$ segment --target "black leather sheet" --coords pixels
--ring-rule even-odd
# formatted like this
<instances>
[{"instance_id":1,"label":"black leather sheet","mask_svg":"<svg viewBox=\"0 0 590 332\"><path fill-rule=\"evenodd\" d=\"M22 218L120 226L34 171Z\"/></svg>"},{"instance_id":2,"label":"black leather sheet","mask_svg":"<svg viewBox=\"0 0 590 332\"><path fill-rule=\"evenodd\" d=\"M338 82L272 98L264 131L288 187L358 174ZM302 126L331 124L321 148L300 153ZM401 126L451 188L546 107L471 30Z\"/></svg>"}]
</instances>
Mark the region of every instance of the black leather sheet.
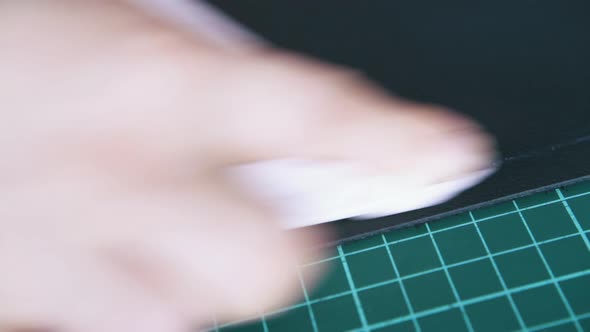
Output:
<instances>
[{"instance_id":1,"label":"black leather sheet","mask_svg":"<svg viewBox=\"0 0 590 332\"><path fill-rule=\"evenodd\" d=\"M339 241L362 237L392 228L423 222L531 192L590 177L590 2L583 0L560 1L550 0L449 0L210 0L216 5L275 45L359 69L394 93L412 99L446 105L475 118L497 137L504 161L502 170L485 182L445 204L375 220L359 221L348 220L335 223Z\"/></svg>"}]
</instances>

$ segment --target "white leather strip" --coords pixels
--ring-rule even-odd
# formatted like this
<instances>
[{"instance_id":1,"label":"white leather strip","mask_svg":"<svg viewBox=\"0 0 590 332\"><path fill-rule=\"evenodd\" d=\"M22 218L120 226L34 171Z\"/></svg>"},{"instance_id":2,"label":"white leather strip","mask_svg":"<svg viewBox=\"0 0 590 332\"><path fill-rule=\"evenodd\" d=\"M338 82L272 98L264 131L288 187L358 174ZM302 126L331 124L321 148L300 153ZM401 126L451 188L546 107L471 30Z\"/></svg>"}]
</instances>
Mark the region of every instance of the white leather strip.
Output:
<instances>
[{"instance_id":1,"label":"white leather strip","mask_svg":"<svg viewBox=\"0 0 590 332\"><path fill-rule=\"evenodd\" d=\"M321 163L298 160L273 160L239 166L230 171L230 175L244 190L269 203L279 212L286 228L297 228L352 217L366 218L389 215L431 206L444 202L480 182L495 171L492 169L478 171L453 180L434 184L426 184L418 179L412 179L399 175L380 176L368 175L348 164L340 163Z\"/></svg>"}]
</instances>

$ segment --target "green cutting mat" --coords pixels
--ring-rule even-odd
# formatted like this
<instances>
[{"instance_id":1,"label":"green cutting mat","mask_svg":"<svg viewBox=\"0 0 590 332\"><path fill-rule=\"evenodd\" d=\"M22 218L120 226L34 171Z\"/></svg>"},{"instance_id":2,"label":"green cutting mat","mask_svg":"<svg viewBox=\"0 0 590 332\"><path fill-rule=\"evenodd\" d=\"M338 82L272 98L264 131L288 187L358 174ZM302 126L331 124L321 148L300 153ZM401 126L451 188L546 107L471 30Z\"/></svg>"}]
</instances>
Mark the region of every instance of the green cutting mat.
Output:
<instances>
[{"instance_id":1,"label":"green cutting mat","mask_svg":"<svg viewBox=\"0 0 590 332\"><path fill-rule=\"evenodd\" d=\"M264 313L259 321L245 325L224 325L214 327L216 331L254 331L263 332L286 331L403 331L512 331L517 330L540 331L590 331L590 182L579 184L518 199L505 203L415 227L399 230L336 247L333 256L324 260L301 265L302 301L298 304ZM305 276L318 267L329 267L330 272L318 289L305 288Z\"/></svg>"}]
</instances>

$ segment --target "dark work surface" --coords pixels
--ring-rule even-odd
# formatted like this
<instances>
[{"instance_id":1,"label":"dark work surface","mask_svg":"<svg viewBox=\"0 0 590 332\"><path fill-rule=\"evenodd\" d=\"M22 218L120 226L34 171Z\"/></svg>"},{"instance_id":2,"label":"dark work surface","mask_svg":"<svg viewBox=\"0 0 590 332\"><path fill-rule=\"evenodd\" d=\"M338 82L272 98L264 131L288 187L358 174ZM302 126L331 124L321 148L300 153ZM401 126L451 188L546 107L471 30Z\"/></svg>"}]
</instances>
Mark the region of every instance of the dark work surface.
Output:
<instances>
[{"instance_id":1,"label":"dark work surface","mask_svg":"<svg viewBox=\"0 0 590 332\"><path fill-rule=\"evenodd\" d=\"M397 95L417 100L445 105L475 118L497 137L504 160L503 170L484 183L443 205L370 221L343 221L335 224L341 240L356 238L404 224L425 221L508 197L577 180L590 175L590 2L583 0L559 1L549 0L447 1L425 0L211 0L218 6L275 45L359 69Z\"/></svg>"}]
</instances>

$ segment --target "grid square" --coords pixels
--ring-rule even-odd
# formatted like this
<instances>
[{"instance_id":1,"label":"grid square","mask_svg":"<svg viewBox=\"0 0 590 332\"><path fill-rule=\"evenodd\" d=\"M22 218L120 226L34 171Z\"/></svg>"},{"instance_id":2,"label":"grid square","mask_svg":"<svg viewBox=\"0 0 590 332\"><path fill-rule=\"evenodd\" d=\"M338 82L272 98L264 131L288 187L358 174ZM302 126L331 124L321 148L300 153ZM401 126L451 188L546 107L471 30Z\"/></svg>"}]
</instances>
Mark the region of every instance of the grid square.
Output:
<instances>
[{"instance_id":1,"label":"grid square","mask_svg":"<svg viewBox=\"0 0 590 332\"><path fill-rule=\"evenodd\" d=\"M522 214L535 238L536 241L542 241L578 232L570 217L561 202L552 204L522 211Z\"/></svg>"},{"instance_id":2,"label":"grid square","mask_svg":"<svg viewBox=\"0 0 590 332\"><path fill-rule=\"evenodd\" d=\"M318 302L313 304L312 307L318 328L321 331L343 331L357 328L361 325L358 312L353 300L352 296L349 295L325 301ZM336 320L333 313L338 313Z\"/></svg>"},{"instance_id":3,"label":"grid square","mask_svg":"<svg viewBox=\"0 0 590 332\"><path fill-rule=\"evenodd\" d=\"M284 311L286 307L285 308L285 303L276 302L272 303L266 305L268 306L257 308L262 312L266 314L270 314L271 315L276 313L279 311ZM300 286L293 290L292 297L294 301L293 305L305 303L303 288L299 285ZM318 279L316 277L314 280ZM305 281L303 284L305 285ZM315 285L315 283L312 284Z\"/></svg>"},{"instance_id":4,"label":"grid square","mask_svg":"<svg viewBox=\"0 0 590 332\"><path fill-rule=\"evenodd\" d=\"M303 267L301 271L304 282L310 299L317 299L328 296L345 292L350 290L348 282L342 265L339 259L336 259ZM319 283L315 288L311 289L309 285L311 280L321 271L326 271Z\"/></svg>"},{"instance_id":5,"label":"grid square","mask_svg":"<svg viewBox=\"0 0 590 332\"><path fill-rule=\"evenodd\" d=\"M314 248L304 249L311 253L309 254L298 255L298 265L308 265L318 263L318 261L322 261L331 259L335 259L339 257L338 253L335 248L326 248L322 255L317 255L318 248ZM322 257L319 260L318 257Z\"/></svg>"},{"instance_id":6,"label":"grid square","mask_svg":"<svg viewBox=\"0 0 590 332\"><path fill-rule=\"evenodd\" d=\"M478 227L491 253L495 253L531 244L532 240L525 226L520 218L517 214L511 214L484 221L478 223Z\"/></svg>"},{"instance_id":7,"label":"grid square","mask_svg":"<svg viewBox=\"0 0 590 332\"><path fill-rule=\"evenodd\" d=\"M475 219L480 219L492 217L503 214L516 211L512 202L506 202L488 207L482 208L472 211L472 213Z\"/></svg>"},{"instance_id":8,"label":"grid square","mask_svg":"<svg viewBox=\"0 0 590 332\"><path fill-rule=\"evenodd\" d=\"M261 322L260 321L256 321L254 322L250 322L227 326L219 329L220 332L235 332L233 331L240 332L262 332L265 330L264 329Z\"/></svg>"},{"instance_id":9,"label":"grid square","mask_svg":"<svg viewBox=\"0 0 590 332\"><path fill-rule=\"evenodd\" d=\"M385 244L380 236L372 236L363 239L349 242L346 243L341 246L344 253L349 253L354 252L365 249L376 247Z\"/></svg>"},{"instance_id":10,"label":"grid square","mask_svg":"<svg viewBox=\"0 0 590 332\"><path fill-rule=\"evenodd\" d=\"M478 261L453 267L448 270L461 299L467 299L491 293L497 292L503 289L490 260L486 258Z\"/></svg>"},{"instance_id":11,"label":"grid square","mask_svg":"<svg viewBox=\"0 0 590 332\"><path fill-rule=\"evenodd\" d=\"M457 332L464 331L468 331L466 326L465 321L462 315L458 309L453 309L445 311L436 314L423 317L418 320L420 327L423 332L431 332L429 331L437 332L441 331L441 327L444 327L444 330L449 331Z\"/></svg>"},{"instance_id":12,"label":"grid square","mask_svg":"<svg viewBox=\"0 0 590 332\"><path fill-rule=\"evenodd\" d=\"M440 230L443 229L459 225L471 223L472 221L468 213L460 214L448 217L429 223L429 226L432 231Z\"/></svg>"},{"instance_id":13,"label":"grid square","mask_svg":"<svg viewBox=\"0 0 590 332\"><path fill-rule=\"evenodd\" d=\"M264 307L260 307L260 310L264 313L273 316L279 312L284 312L285 308L286 308L284 303L276 302L271 304ZM298 292L292 296L297 302L292 303L295 305L304 304L305 302L303 292L301 287L297 287L299 288L295 291Z\"/></svg>"},{"instance_id":14,"label":"grid square","mask_svg":"<svg viewBox=\"0 0 590 332\"><path fill-rule=\"evenodd\" d=\"M554 285L548 285L539 287L512 294L514 301L526 325L532 326L565 318L569 315L568 314Z\"/></svg>"},{"instance_id":15,"label":"grid square","mask_svg":"<svg viewBox=\"0 0 590 332\"><path fill-rule=\"evenodd\" d=\"M397 269L401 276L412 274L440 267L441 263L437 255L433 244L429 236L426 236L418 238L393 244L390 245L390 250L394 259Z\"/></svg>"},{"instance_id":16,"label":"grid square","mask_svg":"<svg viewBox=\"0 0 590 332\"><path fill-rule=\"evenodd\" d=\"M400 287L399 283L395 283L364 290L358 293L363 308L368 322L370 323L374 323L407 315L409 312Z\"/></svg>"},{"instance_id":17,"label":"grid square","mask_svg":"<svg viewBox=\"0 0 590 332\"><path fill-rule=\"evenodd\" d=\"M397 229L390 232L384 234L385 238L386 238L387 242L394 242L405 239L422 235L426 234L427 230L425 224L416 225Z\"/></svg>"},{"instance_id":18,"label":"grid square","mask_svg":"<svg viewBox=\"0 0 590 332\"><path fill-rule=\"evenodd\" d=\"M576 332L577 330L574 324L572 323L565 323L567 324L562 324L547 328L545 328L544 327L543 332Z\"/></svg>"},{"instance_id":19,"label":"grid square","mask_svg":"<svg viewBox=\"0 0 590 332\"><path fill-rule=\"evenodd\" d=\"M293 332L306 331L313 331L313 329L308 309L307 307L302 307L294 309L287 311L287 312L267 320L267 326L269 331Z\"/></svg>"},{"instance_id":20,"label":"grid square","mask_svg":"<svg viewBox=\"0 0 590 332\"><path fill-rule=\"evenodd\" d=\"M566 187L561 189L563 194L567 197L579 194L583 194L588 193L590 192L590 181L584 181L586 182L582 182L575 184L567 186Z\"/></svg>"},{"instance_id":21,"label":"grid square","mask_svg":"<svg viewBox=\"0 0 590 332\"><path fill-rule=\"evenodd\" d=\"M579 222L581 227L585 230L590 230L590 195L569 199L567 202L569 206Z\"/></svg>"},{"instance_id":22,"label":"grid square","mask_svg":"<svg viewBox=\"0 0 590 332\"><path fill-rule=\"evenodd\" d=\"M442 271L438 271L407 279L404 281L404 285L409 298L414 310L416 311L420 311L456 302L455 301L447 277Z\"/></svg>"},{"instance_id":23,"label":"grid square","mask_svg":"<svg viewBox=\"0 0 590 332\"><path fill-rule=\"evenodd\" d=\"M582 326L582 330L585 331L590 331L590 318L585 318L587 319L580 320L580 325Z\"/></svg>"},{"instance_id":24,"label":"grid square","mask_svg":"<svg viewBox=\"0 0 590 332\"><path fill-rule=\"evenodd\" d=\"M561 288L569 303L572 309L575 313L579 315L583 314L590 313L590 275L586 275L577 278L564 281L560 283Z\"/></svg>"},{"instance_id":25,"label":"grid square","mask_svg":"<svg viewBox=\"0 0 590 332\"><path fill-rule=\"evenodd\" d=\"M486 252L484 247L474 225L470 224L449 230L440 232L433 235L439 248L445 264L452 264L474 258L485 256Z\"/></svg>"},{"instance_id":26,"label":"grid square","mask_svg":"<svg viewBox=\"0 0 590 332\"><path fill-rule=\"evenodd\" d=\"M519 325L514 313L506 296L490 300L477 303L470 305L465 308L466 312L470 319L474 330L480 332L513 331L519 329Z\"/></svg>"},{"instance_id":27,"label":"grid square","mask_svg":"<svg viewBox=\"0 0 590 332\"><path fill-rule=\"evenodd\" d=\"M586 269L590 269L590 253L581 237L582 236L575 236L540 245L541 250L555 276L559 276L575 272L582 271Z\"/></svg>"},{"instance_id":28,"label":"grid square","mask_svg":"<svg viewBox=\"0 0 590 332\"><path fill-rule=\"evenodd\" d=\"M385 248L378 248L368 251L347 255L346 259L355 287L359 288L381 282L396 278L390 261L389 256Z\"/></svg>"},{"instance_id":29,"label":"grid square","mask_svg":"<svg viewBox=\"0 0 590 332\"><path fill-rule=\"evenodd\" d=\"M554 201L559 200L558 194L554 191L545 191L528 196L522 197L515 200L520 208L526 208L537 205Z\"/></svg>"},{"instance_id":30,"label":"grid square","mask_svg":"<svg viewBox=\"0 0 590 332\"><path fill-rule=\"evenodd\" d=\"M542 280L548 279L549 275L540 256L534 248L529 248L518 251L495 256L495 261L504 280L509 288L515 287Z\"/></svg>"},{"instance_id":31,"label":"grid square","mask_svg":"<svg viewBox=\"0 0 590 332\"><path fill-rule=\"evenodd\" d=\"M411 321L406 321L404 322L377 329L371 331L380 332L412 332L416 331L415 327Z\"/></svg>"}]
</instances>

